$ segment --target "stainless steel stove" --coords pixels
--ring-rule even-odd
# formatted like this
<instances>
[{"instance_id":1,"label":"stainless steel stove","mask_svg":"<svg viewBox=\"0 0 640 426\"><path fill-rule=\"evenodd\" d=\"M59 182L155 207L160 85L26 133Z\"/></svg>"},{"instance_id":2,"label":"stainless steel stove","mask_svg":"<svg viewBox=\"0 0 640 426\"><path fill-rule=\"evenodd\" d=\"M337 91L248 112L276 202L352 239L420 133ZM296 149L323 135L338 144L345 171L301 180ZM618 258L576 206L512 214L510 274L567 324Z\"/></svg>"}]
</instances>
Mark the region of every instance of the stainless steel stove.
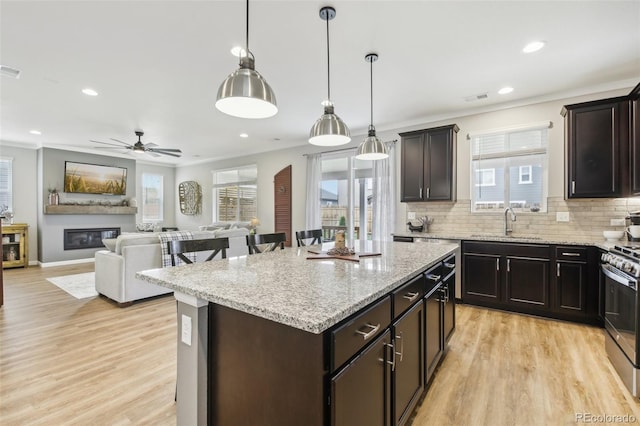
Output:
<instances>
[{"instance_id":1,"label":"stainless steel stove","mask_svg":"<svg viewBox=\"0 0 640 426\"><path fill-rule=\"evenodd\" d=\"M615 246L601 256L601 269L604 275L605 297L605 311L604 315L606 334L605 342L607 354L619 375L634 397L640 396L640 355L638 333L640 329L640 321L637 286L640 275L640 244L631 246Z\"/></svg>"}]
</instances>

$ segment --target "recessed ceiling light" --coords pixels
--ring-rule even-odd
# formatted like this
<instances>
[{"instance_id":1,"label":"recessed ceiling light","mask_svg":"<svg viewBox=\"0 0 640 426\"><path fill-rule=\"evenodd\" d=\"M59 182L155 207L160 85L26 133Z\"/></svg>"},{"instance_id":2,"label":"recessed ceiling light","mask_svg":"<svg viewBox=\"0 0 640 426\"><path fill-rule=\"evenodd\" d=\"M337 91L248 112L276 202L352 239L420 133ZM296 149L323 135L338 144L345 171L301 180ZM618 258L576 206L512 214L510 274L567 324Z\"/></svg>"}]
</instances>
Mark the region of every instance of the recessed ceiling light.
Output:
<instances>
[{"instance_id":1,"label":"recessed ceiling light","mask_svg":"<svg viewBox=\"0 0 640 426\"><path fill-rule=\"evenodd\" d=\"M514 89L511 87L502 87L498 92L498 94L504 95L505 94L511 93Z\"/></svg>"},{"instance_id":2,"label":"recessed ceiling light","mask_svg":"<svg viewBox=\"0 0 640 426\"><path fill-rule=\"evenodd\" d=\"M242 138L248 138L249 135L246 133L241 133L239 136Z\"/></svg>"},{"instance_id":3,"label":"recessed ceiling light","mask_svg":"<svg viewBox=\"0 0 640 426\"><path fill-rule=\"evenodd\" d=\"M241 46L234 46L231 50L231 54L236 57L242 57L246 56L246 52L244 48Z\"/></svg>"},{"instance_id":4,"label":"recessed ceiling light","mask_svg":"<svg viewBox=\"0 0 640 426\"><path fill-rule=\"evenodd\" d=\"M99 93L90 88L86 88L82 90L82 94L83 93L89 96L97 96L98 94Z\"/></svg>"},{"instance_id":5,"label":"recessed ceiling light","mask_svg":"<svg viewBox=\"0 0 640 426\"><path fill-rule=\"evenodd\" d=\"M29 133L36 135L40 135L42 134L41 131L37 130L33 129L35 130L30 130Z\"/></svg>"},{"instance_id":6,"label":"recessed ceiling light","mask_svg":"<svg viewBox=\"0 0 640 426\"><path fill-rule=\"evenodd\" d=\"M528 44L524 47L522 51L525 53L530 53L535 52L541 49L545 46L545 42L541 41L535 41Z\"/></svg>"}]
</instances>

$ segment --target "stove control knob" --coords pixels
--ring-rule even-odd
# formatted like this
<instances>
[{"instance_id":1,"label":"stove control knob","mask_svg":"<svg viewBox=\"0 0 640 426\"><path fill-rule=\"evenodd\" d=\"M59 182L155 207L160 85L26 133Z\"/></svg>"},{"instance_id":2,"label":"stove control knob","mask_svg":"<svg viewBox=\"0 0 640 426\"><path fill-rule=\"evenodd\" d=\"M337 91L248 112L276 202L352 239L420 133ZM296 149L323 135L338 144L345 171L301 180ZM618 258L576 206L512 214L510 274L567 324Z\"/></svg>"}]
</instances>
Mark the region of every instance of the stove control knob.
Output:
<instances>
[{"instance_id":1,"label":"stove control knob","mask_svg":"<svg viewBox=\"0 0 640 426\"><path fill-rule=\"evenodd\" d=\"M623 261L622 266L622 270L629 273L631 272L633 268L633 264L629 262L625 261Z\"/></svg>"}]
</instances>

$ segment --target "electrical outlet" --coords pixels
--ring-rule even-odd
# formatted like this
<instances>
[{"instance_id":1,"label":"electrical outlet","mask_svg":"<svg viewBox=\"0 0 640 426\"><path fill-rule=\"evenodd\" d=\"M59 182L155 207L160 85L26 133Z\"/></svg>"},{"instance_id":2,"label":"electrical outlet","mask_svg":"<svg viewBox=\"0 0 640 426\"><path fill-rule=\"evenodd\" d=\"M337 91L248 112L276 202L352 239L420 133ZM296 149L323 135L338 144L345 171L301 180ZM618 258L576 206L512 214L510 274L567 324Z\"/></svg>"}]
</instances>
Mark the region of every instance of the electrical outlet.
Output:
<instances>
[{"instance_id":1,"label":"electrical outlet","mask_svg":"<svg viewBox=\"0 0 640 426\"><path fill-rule=\"evenodd\" d=\"M414 212L408 212L407 215L408 220L412 220L416 218L416 213Z\"/></svg>"},{"instance_id":2,"label":"electrical outlet","mask_svg":"<svg viewBox=\"0 0 640 426\"><path fill-rule=\"evenodd\" d=\"M626 224L626 222L624 218L620 219L611 219L610 221L610 225L613 226L625 226Z\"/></svg>"},{"instance_id":3,"label":"electrical outlet","mask_svg":"<svg viewBox=\"0 0 640 426\"><path fill-rule=\"evenodd\" d=\"M191 317L183 314L181 318L182 318L181 337L181 341L187 345L191 347L192 333L192 322Z\"/></svg>"},{"instance_id":4,"label":"electrical outlet","mask_svg":"<svg viewBox=\"0 0 640 426\"><path fill-rule=\"evenodd\" d=\"M557 212L556 215L556 221L559 222L569 222L570 220L569 212Z\"/></svg>"}]
</instances>

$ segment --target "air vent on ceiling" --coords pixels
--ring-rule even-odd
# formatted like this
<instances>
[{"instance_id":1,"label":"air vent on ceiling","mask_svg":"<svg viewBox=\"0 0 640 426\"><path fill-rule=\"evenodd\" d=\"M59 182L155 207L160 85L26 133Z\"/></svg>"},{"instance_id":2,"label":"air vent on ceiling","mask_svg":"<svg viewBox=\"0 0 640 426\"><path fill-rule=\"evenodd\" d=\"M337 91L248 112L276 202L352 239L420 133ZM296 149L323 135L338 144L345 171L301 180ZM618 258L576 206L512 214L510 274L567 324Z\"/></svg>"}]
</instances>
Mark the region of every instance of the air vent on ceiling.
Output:
<instances>
[{"instance_id":1,"label":"air vent on ceiling","mask_svg":"<svg viewBox=\"0 0 640 426\"><path fill-rule=\"evenodd\" d=\"M15 69L4 65L0 65L0 75L4 75L10 77L18 79L20 75L20 70Z\"/></svg>"},{"instance_id":2,"label":"air vent on ceiling","mask_svg":"<svg viewBox=\"0 0 640 426\"><path fill-rule=\"evenodd\" d=\"M480 94L474 95L465 97L464 100L467 102L471 102L479 100L487 99L488 98L488 94L486 93L482 93Z\"/></svg>"}]
</instances>

